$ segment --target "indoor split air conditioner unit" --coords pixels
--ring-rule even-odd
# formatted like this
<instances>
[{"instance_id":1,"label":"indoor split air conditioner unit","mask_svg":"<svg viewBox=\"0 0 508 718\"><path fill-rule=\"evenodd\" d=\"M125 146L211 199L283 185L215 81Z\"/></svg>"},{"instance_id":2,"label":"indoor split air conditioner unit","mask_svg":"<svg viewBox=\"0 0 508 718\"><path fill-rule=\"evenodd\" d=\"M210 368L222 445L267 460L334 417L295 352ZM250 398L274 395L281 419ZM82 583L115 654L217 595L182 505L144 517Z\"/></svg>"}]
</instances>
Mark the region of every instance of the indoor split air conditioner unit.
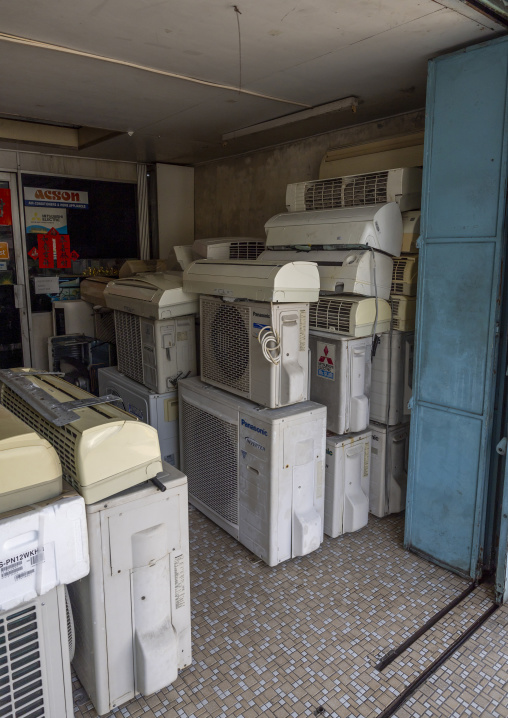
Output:
<instances>
[{"instance_id":1,"label":"indoor split air conditioner unit","mask_svg":"<svg viewBox=\"0 0 508 718\"><path fill-rule=\"evenodd\" d=\"M113 278L98 275L89 277L83 280L80 285L80 293L81 299L92 305L94 318L94 336L100 341L115 344L115 336L114 317L112 309L107 308L104 293L106 286Z\"/></svg>"},{"instance_id":2,"label":"indoor split air conditioner unit","mask_svg":"<svg viewBox=\"0 0 508 718\"><path fill-rule=\"evenodd\" d=\"M402 213L403 227L402 253L417 253L418 251L417 242L420 236L421 211L410 211Z\"/></svg>"},{"instance_id":3,"label":"indoor split air conditioner unit","mask_svg":"<svg viewBox=\"0 0 508 718\"><path fill-rule=\"evenodd\" d=\"M390 298L390 303L392 311L392 327L397 330L402 331L414 331L415 327L416 305L416 297L397 295L392 295Z\"/></svg>"},{"instance_id":4,"label":"indoor split air conditioner unit","mask_svg":"<svg viewBox=\"0 0 508 718\"><path fill-rule=\"evenodd\" d=\"M408 453L409 439L409 423L388 428L384 426L373 422L368 426L372 433L372 445L371 458L369 504L369 511L379 517L405 510L407 480Z\"/></svg>"},{"instance_id":5,"label":"indoor split air conditioner unit","mask_svg":"<svg viewBox=\"0 0 508 718\"><path fill-rule=\"evenodd\" d=\"M369 508L369 488L371 432L367 431L356 434L348 434L340 436L329 431L326 440L325 500L324 517L324 533L334 539L343 534L356 531L367 525Z\"/></svg>"},{"instance_id":6,"label":"indoor split air conditioner unit","mask_svg":"<svg viewBox=\"0 0 508 718\"><path fill-rule=\"evenodd\" d=\"M286 194L286 206L289 212L310 211L362 206L393 202L398 204L401 212L420 208L421 200L422 170L414 167L393 169L348 176L288 184Z\"/></svg>"},{"instance_id":7,"label":"indoor split air conditioner unit","mask_svg":"<svg viewBox=\"0 0 508 718\"><path fill-rule=\"evenodd\" d=\"M309 326L311 330L325 331L352 337L363 337L387 331L390 329L391 311L389 303L383 300L377 300L373 298L363 298L353 295L341 295L334 297L322 297L317 302L310 304L309 315Z\"/></svg>"},{"instance_id":8,"label":"indoor split air conditioner unit","mask_svg":"<svg viewBox=\"0 0 508 718\"><path fill-rule=\"evenodd\" d=\"M265 247L265 239L245 237L226 237L222 238L200 239L195 241L192 246L192 251L196 258L223 260L255 260L263 251Z\"/></svg>"},{"instance_id":9,"label":"indoor split air conditioner unit","mask_svg":"<svg viewBox=\"0 0 508 718\"><path fill-rule=\"evenodd\" d=\"M260 255L259 261L267 260L286 261L290 262L304 260L317 263L320 279L320 288L321 294L331 293L336 294L357 294L367 296L375 296L387 300L390 296L393 267L393 261L391 257L379 252L374 252L368 249L344 250L336 249L316 250L308 249L267 250Z\"/></svg>"},{"instance_id":10,"label":"indoor split air conditioner unit","mask_svg":"<svg viewBox=\"0 0 508 718\"><path fill-rule=\"evenodd\" d=\"M266 247L274 249L311 248L315 250L332 248L337 249L349 247L368 246L393 256L399 256L401 252L403 229L402 219L399 207L395 202L379 204L369 206L338 209L318 210L311 212L292 212L275 215L264 225L267 236Z\"/></svg>"},{"instance_id":11,"label":"indoor split air conditioner unit","mask_svg":"<svg viewBox=\"0 0 508 718\"><path fill-rule=\"evenodd\" d=\"M188 476L189 502L272 567L294 557L308 554L320 547L323 537L325 439L326 435L326 408L311 401L294 406L272 410L263 408L203 383L197 377L180 382L180 427L182 468Z\"/></svg>"},{"instance_id":12,"label":"indoor split air conditioner unit","mask_svg":"<svg viewBox=\"0 0 508 718\"><path fill-rule=\"evenodd\" d=\"M152 484L143 484L117 494L110 499L86 506L91 564L90 575L69 587L76 632L76 647L73 668L100 716L108 714L116 708L139 694L147 696L174 683L179 671L191 664L191 630L187 485L186 476L164 463L164 472L158 476L165 489L159 492Z\"/></svg>"},{"instance_id":13,"label":"indoor split air conditioner unit","mask_svg":"<svg viewBox=\"0 0 508 718\"><path fill-rule=\"evenodd\" d=\"M89 303L81 299L77 300L60 300L52 302L53 324L53 335L58 336L70 334L83 334L92 338L95 336L94 315L93 310Z\"/></svg>"},{"instance_id":14,"label":"indoor split air conditioner unit","mask_svg":"<svg viewBox=\"0 0 508 718\"><path fill-rule=\"evenodd\" d=\"M383 424L395 425L409 419L404 397L407 393L407 384L408 380L405 369L406 344L414 342L414 333L394 331L379 335L380 340L372 361L372 367L370 397L370 419Z\"/></svg>"},{"instance_id":15,"label":"indoor split air conditioner unit","mask_svg":"<svg viewBox=\"0 0 508 718\"><path fill-rule=\"evenodd\" d=\"M391 292L392 295L398 295L415 296L417 292L418 266L418 255L407 255L394 258L393 263L393 268Z\"/></svg>"},{"instance_id":16,"label":"indoor split air conditioner unit","mask_svg":"<svg viewBox=\"0 0 508 718\"><path fill-rule=\"evenodd\" d=\"M327 407L327 428L337 434L362 431L367 428L369 420L369 404L371 372L372 337L352 339L331 334L312 330L309 336L309 342L311 354L310 375L310 397L312 401L323 404Z\"/></svg>"},{"instance_id":17,"label":"indoor split air conditioner unit","mask_svg":"<svg viewBox=\"0 0 508 718\"><path fill-rule=\"evenodd\" d=\"M162 469L158 437L155 429L139 421L121 409L111 404L102 403L95 397L56 376L41 374L34 375L30 368L0 371L0 401L4 406L52 444L60 459L64 478L72 484L88 504L106 498L126 488L154 478ZM55 414L60 425L54 423L55 419L45 418ZM66 402L76 402L73 406L67 407Z\"/></svg>"},{"instance_id":18,"label":"indoor split air conditioner unit","mask_svg":"<svg viewBox=\"0 0 508 718\"><path fill-rule=\"evenodd\" d=\"M168 263L166 260L156 259L149 260L133 259L129 259L124 262L120 268L119 273L119 278L121 279L132 276L136 274L166 272L168 269Z\"/></svg>"}]
</instances>

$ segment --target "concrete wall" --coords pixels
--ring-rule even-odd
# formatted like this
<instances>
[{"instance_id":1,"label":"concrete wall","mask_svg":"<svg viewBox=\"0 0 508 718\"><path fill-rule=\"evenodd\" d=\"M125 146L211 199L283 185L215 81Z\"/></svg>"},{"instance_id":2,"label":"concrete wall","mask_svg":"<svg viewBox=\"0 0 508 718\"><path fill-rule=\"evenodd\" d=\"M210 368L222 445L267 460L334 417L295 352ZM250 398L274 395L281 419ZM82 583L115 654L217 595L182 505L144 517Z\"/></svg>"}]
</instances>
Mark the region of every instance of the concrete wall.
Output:
<instances>
[{"instance_id":1,"label":"concrete wall","mask_svg":"<svg viewBox=\"0 0 508 718\"><path fill-rule=\"evenodd\" d=\"M424 111L410 113L347 128L245 155L221 160L195 167L195 238L229 236L248 236L265 238L264 223L276 213L285 211L285 191L288 183L318 178L321 160L328 150L344 146L368 142L422 130L424 126Z\"/></svg>"}]
</instances>

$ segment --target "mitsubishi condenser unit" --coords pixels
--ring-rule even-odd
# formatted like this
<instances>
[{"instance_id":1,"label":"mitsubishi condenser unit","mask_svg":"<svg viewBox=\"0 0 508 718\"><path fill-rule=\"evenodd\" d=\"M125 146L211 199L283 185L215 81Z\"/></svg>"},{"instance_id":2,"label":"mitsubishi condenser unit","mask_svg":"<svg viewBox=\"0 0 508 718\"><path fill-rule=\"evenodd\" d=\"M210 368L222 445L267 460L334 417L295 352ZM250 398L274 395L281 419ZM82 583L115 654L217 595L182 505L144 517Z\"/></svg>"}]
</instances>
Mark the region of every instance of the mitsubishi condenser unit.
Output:
<instances>
[{"instance_id":1,"label":"mitsubishi condenser unit","mask_svg":"<svg viewBox=\"0 0 508 718\"><path fill-rule=\"evenodd\" d=\"M399 256L401 252L403 229L402 219L399 207L394 201L386 204L378 204L362 207L284 213L273 216L265 225L267 239L266 244L267 248L336 248L368 246L394 256Z\"/></svg>"},{"instance_id":2,"label":"mitsubishi condenser unit","mask_svg":"<svg viewBox=\"0 0 508 718\"><path fill-rule=\"evenodd\" d=\"M351 250L330 249L324 250L308 248L308 251L300 249L276 250L267 250L259 257L259 261L271 260L292 262L302 260L317 263L320 279L320 294L330 293L335 294L357 294L367 296L375 296L387 300L390 296L393 267L391 257L377 251L365 249Z\"/></svg>"},{"instance_id":3,"label":"mitsubishi condenser unit","mask_svg":"<svg viewBox=\"0 0 508 718\"><path fill-rule=\"evenodd\" d=\"M327 406L327 428L337 434L362 431L366 429L369 421L369 403L371 376L371 359L372 337L352 339L331 334L312 330L309 336L311 359L310 399Z\"/></svg>"},{"instance_id":4,"label":"mitsubishi condenser unit","mask_svg":"<svg viewBox=\"0 0 508 718\"><path fill-rule=\"evenodd\" d=\"M72 484L88 503L106 498L124 489L155 477L162 469L159 443L156 430L140 421L121 409L111 404L103 403L96 397L55 376L35 373L30 368L0 371L0 401L4 406L52 444L60 459L64 478ZM45 416L56 414L59 425ZM72 416L66 416L72 408Z\"/></svg>"},{"instance_id":5,"label":"mitsubishi condenser unit","mask_svg":"<svg viewBox=\"0 0 508 718\"><path fill-rule=\"evenodd\" d=\"M79 333L91 337L95 337L94 316L93 309L91 305L80 298L79 300L60 300L52 302L53 322L53 335L56 336Z\"/></svg>"},{"instance_id":6,"label":"mitsubishi condenser unit","mask_svg":"<svg viewBox=\"0 0 508 718\"><path fill-rule=\"evenodd\" d=\"M379 335L380 340L372 361L371 389L370 398L370 417L372 421L379 422L383 424L395 425L407 419L407 410L404 402L407 380L405 369L406 342L413 337L413 333L393 330Z\"/></svg>"},{"instance_id":7,"label":"mitsubishi condenser unit","mask_svg":"<svg viewBox=\"0 0 508 718\"><path fill-rule=\"evenodd\" d=\"M403 227L402 253L417 253L418 251L417 242L420 236L421 230L421 211L410 211L402 213Z\"/></svg>"},{"instance_id":8,"label":"mitsubishi condenser unit","mask_svg":"<svg viewBox=\"0 0 508 718\"><path fill-rule=\"evenodd\" d=\"M200 322L201 338L201 377L204 381L267 407L273 408L297 403L308 399L308 327L309 305L301 303L275 304L246 301L229 302L217 297L201 296L200 302L201 312Z\"/></svg>"},{"instance_id":9,"label":"mitsubishi condenser unit","mask_svg":"<svg viewBox=\"0 0 508 718\"><path fill-rule=\"evenodd\" d=\"M416 307L416 297L397 295L393 294L390 298L390 303L392 311L392 327L397 330L402 331L414 331L415 327Z\"/></svg>"},{"instance_id":10,"label":"mitsubishi condenser unit","mask_svg":"<svg viewBox=\"0 0 508 718\"><path fill-rule=\"evenodd\" d=\"M37 597L14 608L0 613L0 667L1 682L0 715L10 718L73 718L74 713L70 661L71 663L74 639L72 618L65 587L59 585L41 597ZM2 568L2 580L5 575Z\"/></svg>"},{"instance_id":11,"label":"mitsubishi condenser unit","mask_svg":"<svg viewBox=\"0 0 508 718\"><path fill-rule=\"evenodd\" d=\"M362 206L393 202L398 204L401 212L421 208L422 169L412 167L410 168L400 168L354 175L288 184L286 194L286 207L289 212L309 211Z\"/></svg>"},{"instance_id":12,"label":"mitsubishi condenser unit","mask_svg":"<svg viewBox=\"0 0 508 718\"><path fill-rule=\"evenodd\" d=\"M377 300L373 298L363 298L353 295L341 295L334 297L321 297L318 302L310 304L309 315L309 326L311 330L318 330L353 337L363 337L390 330L391 311L389 303L383 300Z\"/></svg>"},{"instance_id":13,"label":"mitsubishi condenser unit","mask_svg":"<svg viewBox=\"0 0 508 718\"><path fill-rule=\"evenodd\" d=\"M328 431L326 444L325 498L324 519L324 533L334 539L343 534L356 531L367 525L368 521L371 432L352 433L340 436Z\"/></svg>"},{"instance_id":14,"label":"mitsubishi condenser unit","mask_svg":"<svg viewBox=\"0 0 508 718\"><path fill-rule=\"evenodd\" d=\"M418 267L418 255L407 255L394 258L393 263L393 268L391 292L392 295L398 295L415 296L417 291Z\"/></svg>"},{"instance_id":15,"label":"mitsubishi condenser unit","mask_svg":"<svg viewBox=\"0 0 508 718\"><path fill-rule=\"evenodd\" d=\"M159 272L142 274L135 276L114 280L108 283L104 291L106 306L112 309L142 317L157 320L172 318L188 315L196 314L198 310L198 299L196 295L183 290L181 273Z\"/></svg>"},{"instance_id":16,"label":"mitsubishi condenser unit","mask_svg":"<svg viewBox=\"0 0 508 718\"><path fill-rule=\"evenodd\" d=\"M294 406L277 409L266 409L205 384L193 377L179 384L180 401L181 466L188 476L189 502L271 567L294 557L306 555L317 549L323 541L324 469L326 426L326 408L313 402L304 402Z\"/></svg>"},{"instance_id":17,"label":"mitsubishi condenser unit","mask_svg":"<svg viewBox=\"0 0 508 718\"><path fill-rule=\"evenodd\" d=\"M140 694L147 696L174 683L179 671L191 664L191 629L187 487L186 476L164 463L164 472L159 476L164 492L147 483L122 492L109 499L86 506L91 564L90 576L69 586L69 590L76 629L76 647L73 668L99 715L109 715L111 711Z\"/></svg>"},{"instance_id":18,"label":"mitsubishi condenser unit","mask_svg":"<svg viewBox=\"0 0 508 718\"><path fill-rule=\"evenodd\" d=\"M409 441L409 423L386 428L388 427L373 422L368 426L372 433L371 467L369 501L369 511L380 518L389 514L398 513L405 509L407 481L408 451Z\"/></svg>"}]
</instances>

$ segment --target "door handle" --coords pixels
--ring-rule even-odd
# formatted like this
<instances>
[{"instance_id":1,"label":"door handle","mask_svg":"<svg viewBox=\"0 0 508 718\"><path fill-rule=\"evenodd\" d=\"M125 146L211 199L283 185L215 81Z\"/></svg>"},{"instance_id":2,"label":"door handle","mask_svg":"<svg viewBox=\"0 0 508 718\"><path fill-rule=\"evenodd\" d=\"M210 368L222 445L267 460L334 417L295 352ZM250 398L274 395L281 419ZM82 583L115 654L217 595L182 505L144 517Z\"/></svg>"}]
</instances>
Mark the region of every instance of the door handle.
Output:
<instances>
[{"instance_id":1,"label":"door handle","mask_svg":"<svg viewBox=\"0 0 508 718\"><path fill-rule=\"evenodd\" d=\"M499 455L504 456L506 455L507 451L507 447L508 441L507 437L503 437L498 443L496 447L496 451Z\"/></svg>"}]
</instances>

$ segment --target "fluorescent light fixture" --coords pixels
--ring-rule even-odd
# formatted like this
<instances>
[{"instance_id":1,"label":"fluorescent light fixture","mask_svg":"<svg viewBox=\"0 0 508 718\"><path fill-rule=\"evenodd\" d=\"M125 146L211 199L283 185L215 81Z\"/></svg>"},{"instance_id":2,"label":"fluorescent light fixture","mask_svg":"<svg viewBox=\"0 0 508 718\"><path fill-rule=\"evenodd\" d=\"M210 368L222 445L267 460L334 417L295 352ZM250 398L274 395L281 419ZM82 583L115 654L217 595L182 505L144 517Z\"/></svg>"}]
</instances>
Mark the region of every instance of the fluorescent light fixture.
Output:
<instances>
[{"instance_id":1,"label":"fluorescent light fixture","mask_svg":"<svg viewBox=\"0 0 508 718\"><path fill-rule=\"evenodd\" d=\"M333 102L313 107L276 118L271 120L223 134L221 139L224 141L268 130L324 115L349 109L355 110L358 104L358 98L355 96L350 96Z\"/></svg>"}]
</instances>

